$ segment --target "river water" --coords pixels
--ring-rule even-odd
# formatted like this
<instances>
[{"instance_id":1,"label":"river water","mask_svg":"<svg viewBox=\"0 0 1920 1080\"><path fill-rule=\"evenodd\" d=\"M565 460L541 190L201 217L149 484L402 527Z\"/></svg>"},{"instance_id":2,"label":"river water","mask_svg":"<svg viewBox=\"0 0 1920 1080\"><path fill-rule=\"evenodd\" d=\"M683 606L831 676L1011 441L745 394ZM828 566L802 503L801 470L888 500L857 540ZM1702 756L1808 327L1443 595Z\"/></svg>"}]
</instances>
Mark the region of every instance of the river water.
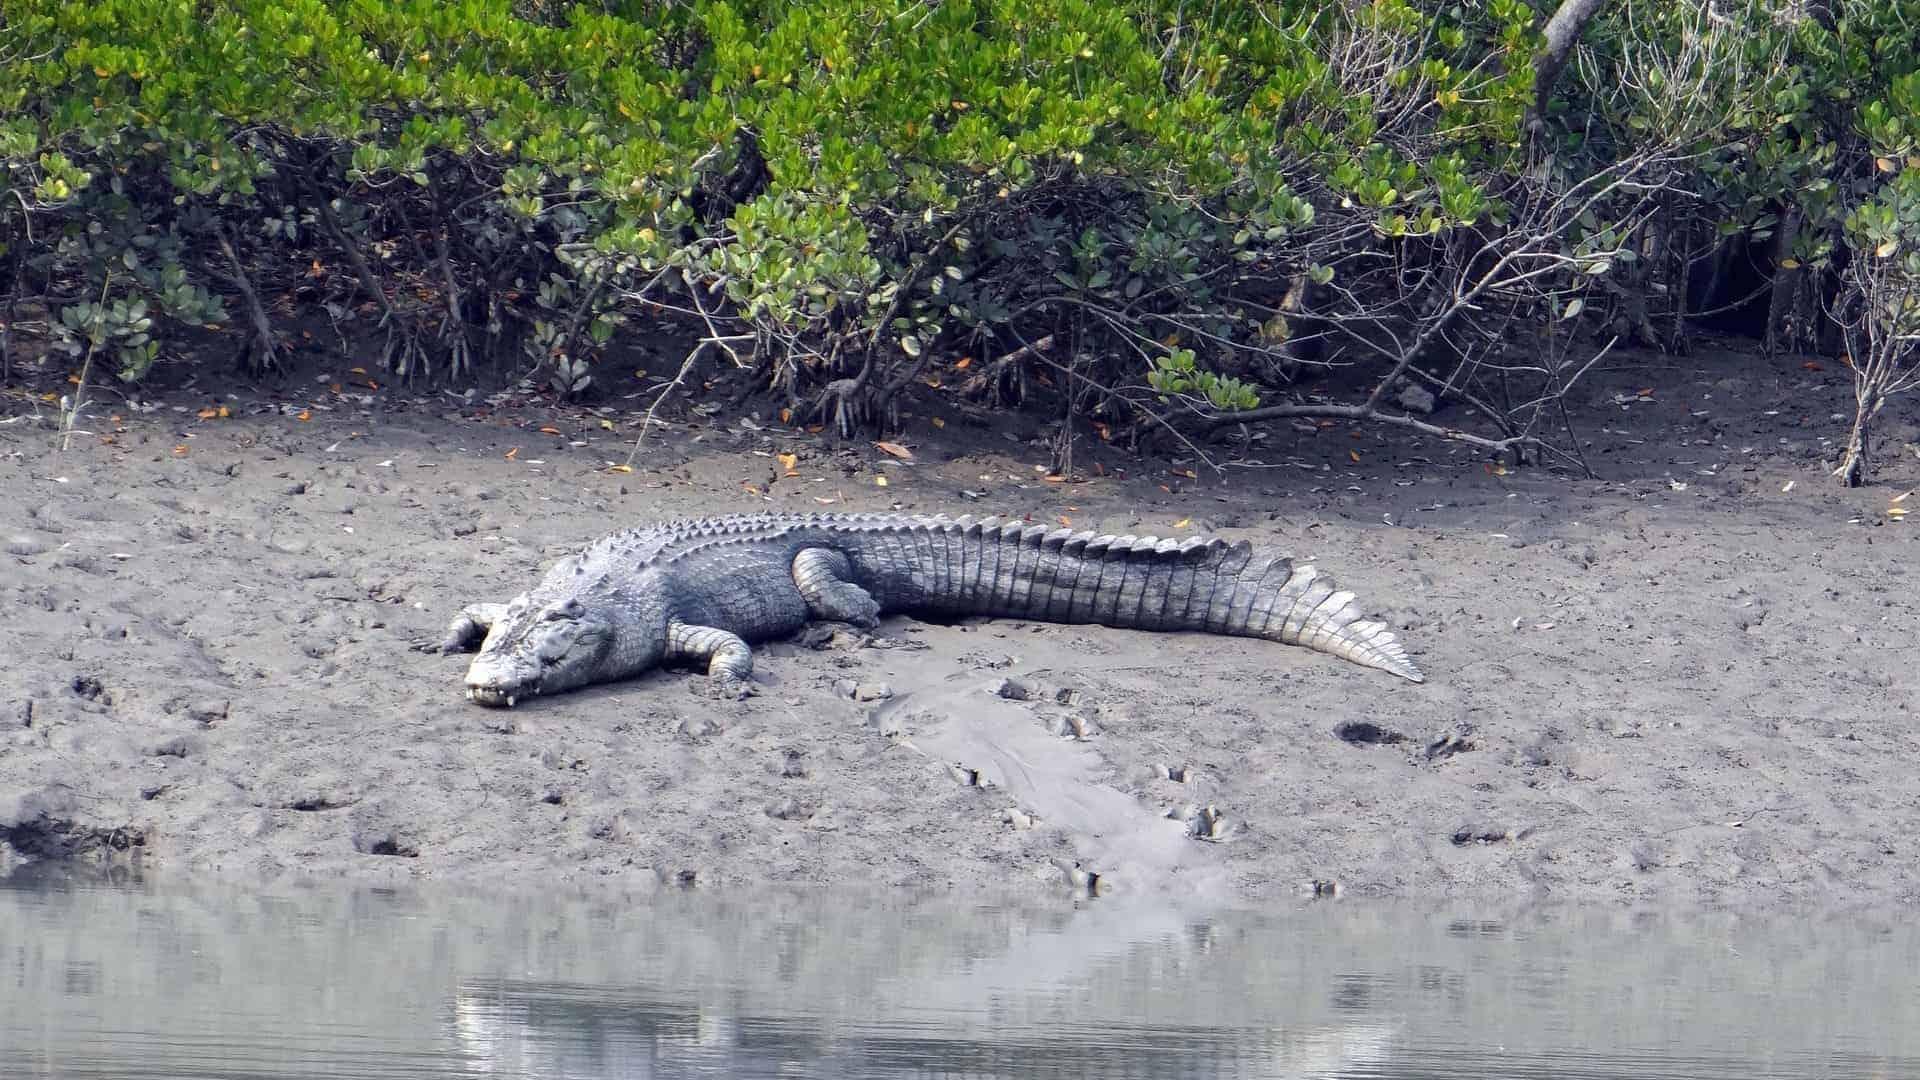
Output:
<instances>
[{"instance_id":1,"label":"river water","mask_svg":"<svg viewBox=\"0 0 1920 1080\"><path fill-rule=\"evenodd\" d=\"M965 898L677 891L627 897L309 884L116 883L21 875L0 883L0 1077L231 1080L242 1078L508 1077L547 1080L614 1077L1587 1078L1920 1077L1920 922L1904 915L1748 916L1559 908L1500 915L1344 900L1253 911L1201 911L1101 900L1003 904Z\"/></svg>"}]
</instances>

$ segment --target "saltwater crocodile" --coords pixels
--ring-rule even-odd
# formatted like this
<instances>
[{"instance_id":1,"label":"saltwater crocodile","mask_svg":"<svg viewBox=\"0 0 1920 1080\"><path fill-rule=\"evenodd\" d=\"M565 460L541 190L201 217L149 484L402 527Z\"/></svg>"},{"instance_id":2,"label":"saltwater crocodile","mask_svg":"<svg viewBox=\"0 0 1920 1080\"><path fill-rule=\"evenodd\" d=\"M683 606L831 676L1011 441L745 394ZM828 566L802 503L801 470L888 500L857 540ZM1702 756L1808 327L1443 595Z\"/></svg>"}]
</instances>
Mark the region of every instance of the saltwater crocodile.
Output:
<instances>
[{"instance_id":1,"label":"saltwater crocodile","mask_svg":"<svg viewBox=\"0 0 1920 1080\"><path fill-rule=\"evenodd\" d=\"M478 650L465 678L469 699L493 707L633 675L666 663L704 663L715 695L740 696L748 692L753 659L749 643L791 635L815 618L872 627L885 612L1016 617L1061 623L1258 637L1307 647L1419 682L1424 676L1384 624L1363 618L1352 596L1314 568L1241 541L1100 535L989 518L880 514L805 514L762 513L664 523L615 533L556 563L534 588L505 604L476 604L463 609L437 650Z\"/></svg>"}]
</instances>

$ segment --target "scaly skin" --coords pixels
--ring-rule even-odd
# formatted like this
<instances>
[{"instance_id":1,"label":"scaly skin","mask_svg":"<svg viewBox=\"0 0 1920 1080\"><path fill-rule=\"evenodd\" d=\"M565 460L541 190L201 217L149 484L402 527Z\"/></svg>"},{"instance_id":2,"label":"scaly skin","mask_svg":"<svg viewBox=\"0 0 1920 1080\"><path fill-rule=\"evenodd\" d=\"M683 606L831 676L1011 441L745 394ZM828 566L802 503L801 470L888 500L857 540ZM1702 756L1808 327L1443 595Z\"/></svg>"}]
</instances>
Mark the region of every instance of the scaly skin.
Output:
<instances>
[{"instance_id":1,"label":"scaly skin","mask_svg":"<svg viewBox=\"0 0 1920 1080\"><path fill-rule=\"evenodd\" d=\"M750 692L751 643L788 636L816 618L872 627L883 613L970 614L1167 631L1196 631L1271 639L1322 651L1420 683L1424 676L1384 624L1362 619L1352 596L1318 571L1242 541L1112 536L962 517L876 514L808 515L769 513L673 522L617 533L560 562L532 589L506 604L474 604L455 619L438 650L478 650L466 677L468 698L493 707L629 677L668 662L705 663L715 695L737 697Z\"/></svg>"}]
</instances>

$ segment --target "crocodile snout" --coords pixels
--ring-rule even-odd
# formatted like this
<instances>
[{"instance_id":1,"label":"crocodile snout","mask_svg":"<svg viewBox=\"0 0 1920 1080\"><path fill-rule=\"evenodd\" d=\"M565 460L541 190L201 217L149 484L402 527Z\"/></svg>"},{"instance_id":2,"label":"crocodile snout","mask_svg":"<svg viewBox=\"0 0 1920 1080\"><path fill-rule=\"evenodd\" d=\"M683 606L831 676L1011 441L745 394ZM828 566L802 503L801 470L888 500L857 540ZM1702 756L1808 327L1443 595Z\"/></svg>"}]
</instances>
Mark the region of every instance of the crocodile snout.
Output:
<instances>
[{"instance_id":1,"label":"crocodile snout","mask_svg":"<svg viewBox=\"0 0 1920 1080\"><path fill-rule=\"evenodd\" d=\"M469 686L466 691L466 695L469 700L486 706L511 708L516 706L518 695L494 687L478 686Z\"/></svg>"},{"instance_id":2,"label":"crocodile snout","mask_svg":"<svg viewBox=\"0 0 1920 1080\"><path fill-rule=\"evenodd\" d=\"M496 658L483 654L475 658L466 675L466 695L469 700L485 706L512 708L520 698L535 696L538 688Z\"/></svg>"}]
</instances>

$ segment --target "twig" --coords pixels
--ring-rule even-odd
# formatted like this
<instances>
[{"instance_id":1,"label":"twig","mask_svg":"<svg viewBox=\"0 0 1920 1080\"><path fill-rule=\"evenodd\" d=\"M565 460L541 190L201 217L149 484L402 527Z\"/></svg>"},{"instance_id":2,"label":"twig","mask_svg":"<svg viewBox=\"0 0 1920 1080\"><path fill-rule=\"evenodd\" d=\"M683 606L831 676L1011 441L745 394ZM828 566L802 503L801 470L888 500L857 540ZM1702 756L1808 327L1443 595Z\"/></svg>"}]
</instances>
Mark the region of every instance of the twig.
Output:
<instances>
[{"instance_id":1,"label":"twig","mask_svg":"<svg viewBox=\"0 0 1920 1080\"><path fill-rule=\"evenodd\" d=\"M1382 412L1368 405L1325 405L1309 404L1269 406L1248 410L1214 414L1202 418L1202 422L1214 427L1282 418L1329 418L1373 422L1402 427L1449 440L1461 442L1499 453L1511 452L1516 447L1526 446L1563 453L1534 435L1518 435L1495 439L1417 419L1410 415Z\"/></svg>"},{"instance_id":2,"label":"twig","mask_svg":"<svg viewBox=\"0 0 1920 1080\"><path fill-rule=\"evenodd\" d=\"M78 415L83 403L92 360L98 345L97 337L90 334L88 347L75 391L64 420L61 448L63 453L69 449ZM111 272L103 274L103 283L99 304L104 306L110 288Z\"/></svg>"},{"instance_id":3,"label":"twig","mask_svg":"<svg viewBox=\"0 0 1920 1080\"><path fill-rule=\"evenodd\" d=\"M623 464L624 469L630 469L652 426L657 409L674 390L682 386L700 354L709 346L709 339L703 338L688 353L674 378L656 396L644 416L640 430Z\"/></svg>"},{"instance_id":4,"label":"twig","mask_svg":"<svg viewBox=\"0 0 1920 1080\"><path fill-rule=\"evenodd\" d=\"M643 419L642 426L623 465L630 469L652 426L657 409L672 392L683 385L700 355L710 347L717 347L725 351L737 366L742 366L742 361L732 346L732 342L752 340L754 335L724 335L719 333L710 315L699 299L697 288L691 281L687 281L693 301L709 330L709 334L699 340L687 354L673 380L663 387L650 405Z\"/></svg>"}]
</instances>

